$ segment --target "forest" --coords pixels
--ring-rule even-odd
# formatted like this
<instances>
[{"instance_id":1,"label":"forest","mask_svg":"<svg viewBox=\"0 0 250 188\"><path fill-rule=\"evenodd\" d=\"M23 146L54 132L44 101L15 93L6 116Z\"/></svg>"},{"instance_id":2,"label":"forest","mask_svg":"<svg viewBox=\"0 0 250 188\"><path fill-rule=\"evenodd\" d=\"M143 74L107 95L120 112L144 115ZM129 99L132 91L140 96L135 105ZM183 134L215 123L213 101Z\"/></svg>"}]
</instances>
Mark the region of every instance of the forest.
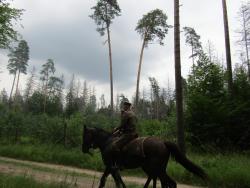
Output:
<instances>
[{"instance_id":1,"label":"forest","mask_svg":"<svg viewBox=\"0 0 250 188\"><path fill-rule=\"evenodd\" d=\"M212 43L202 44L201 37L194 28L186 26L179 28L178 17L173 26L167 24L167 15L161 9L156 9L146 14L139 20L135 31L140 35L142 40L137 79L136 91L131 100L138 119L137 132L142 136L156 136L177 143L181 150L202 166L214 180L213 187L250 187L249 167L250 143L250 66L249 56L250 34L250 2L244 2L238 12L239 16L237 32L238 38L237 44L240 50L238 61L232 66L226 9L226 5L223 7L225 28L226 60L219 58ZM95 153L93 158L81 154L82 135L83 125L102 128L110 131L120 124L120 117L121 103L127 98L122 92L113 97L112 62L111 40L112 23L117 16L121 16L121 10L116 0L98 0L96 6L92 7L92 13L90 17L96 24L101 37L107 37L107 47L109 51L110 85L110 94L103 94L98 98L96 88L87 81L82 81L72 74L70 82L66 82L63 73L57 71L57 62L50 58L40 67L29 67L30 53L30 47L26 40L20 37L14 26L13 19L18 25L24 12L20 9L12 8L8 2L0 0L0 25L0 48L8 52L8 64L6 68L13 79L10 92L3 88L0 94L0 155L10 157L37 161L57 163L101 170L103 167L99 154ZM161 87L156 77L148 77L148 89L143 89L139 87L142 62L145 48L150 48L150 43L154 41L164 46L163 40L170 29L175 29L175 89L170 86ZM190 50L190 63L192 63L188 76L184 78L178 70L181 66L180 61L181 55L177 40L181 36ZM171 163L169 172L179 181L193 184L204 184ZM20 91L20 78L24 75L29 75L24 88ZM229 172L224 177L220 175L226 168ZM104 11L102 5L110 10ZM107 101L107 96L110 95L111 100ZM139 170L134 174L140 174ZM33 71L28 72L28 68Z\"/></svg>"}]
</instances>

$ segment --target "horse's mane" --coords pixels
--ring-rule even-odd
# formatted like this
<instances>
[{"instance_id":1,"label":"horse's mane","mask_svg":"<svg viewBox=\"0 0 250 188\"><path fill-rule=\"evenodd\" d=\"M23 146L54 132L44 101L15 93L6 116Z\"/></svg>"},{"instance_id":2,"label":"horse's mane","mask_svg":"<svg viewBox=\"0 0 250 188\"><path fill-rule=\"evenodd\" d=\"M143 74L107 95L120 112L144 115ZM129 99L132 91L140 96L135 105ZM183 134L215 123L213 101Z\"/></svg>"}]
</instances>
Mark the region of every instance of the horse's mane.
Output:
<instances>
[{"instance_id":1,"label":"horse's mane","mask_svg":"<svg viewBox=\"0 0 250 188\"><path fill-rule=\"evenodd\" d=\"M106 134L104 135L111 136L112 134L112 133L108 131L103 129L104 128L94 127L95 130L99 133Z\"/></svg>"}]
</instances>

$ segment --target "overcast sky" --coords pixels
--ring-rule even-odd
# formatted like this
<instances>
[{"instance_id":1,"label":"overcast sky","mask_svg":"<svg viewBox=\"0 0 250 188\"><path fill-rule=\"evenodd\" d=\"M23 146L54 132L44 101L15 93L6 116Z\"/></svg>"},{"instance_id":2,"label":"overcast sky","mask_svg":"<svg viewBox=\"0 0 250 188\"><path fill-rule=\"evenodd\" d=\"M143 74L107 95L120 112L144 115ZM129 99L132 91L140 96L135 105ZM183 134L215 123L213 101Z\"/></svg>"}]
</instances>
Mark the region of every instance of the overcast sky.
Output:
<instances>
[{"instance_id":1,"label":"overcast sky","mask_svg":"<svg viewBox=\"0 0 250 188\"><path fill-rule=\"evenodd\" d=\"M95 86L98 95L104 93L109 102L109 72L108 47L105 43L106 37L101 37L96 31L96 26L93 20L89 16L92 12L91 8L96 4L96 0L21 0L14 0L12 4L17 8L25 9L21 22L24 28L18 27L19 31L30 47L30 52L29 71L34 65L39 73L42 64L49 58L54 60L58 76L64 73L67 83L73 73L77 78L88 81L93 86ZM111 26L111 33L113 60L114 90L116 95L116 92L123 93L130 98L135 91L137 70L140 50L142 43L140 36L136 33L135 28L138 20L149 11L158 8L162 9L168 16L168 24L173 25L174 21L173 14L173 0L117 0L122 10L121 16L116 18ZM224 33L221 0L181 0L181 7L180 11L181 27L187 26L194 27L197 32L201 37L204 47L209 39L215 45L217 55L222 58L224 54ZM158 80L161 87L167 87L168 81L173 89L174 85L174 46L173 29L170 29L165 41L165 46L161 46L157 44L152 44L145 50L142 68L140 89L149 85L148 76L154 77ZM229 19L233 60L234 63L238 62L237 47L234 42L237 40L235 31L239 26L237 19L237 12L239 9L242 1L238 0L227 0ZM9 91L11 87L13 76L9 76L6 67L8 60L6 56L7 52L2 50L0 53L0 62L1 68L4 72L0 74L0 89L5 88ZM181 48L182 58L182 73L185 78L188 75L192 60L187 58L191 52L190 48L185 46L185 39L182 32L182 44ZM25 81L27 77L22 75L21 89L25 89Z\"/></svg>"}]
</instances>

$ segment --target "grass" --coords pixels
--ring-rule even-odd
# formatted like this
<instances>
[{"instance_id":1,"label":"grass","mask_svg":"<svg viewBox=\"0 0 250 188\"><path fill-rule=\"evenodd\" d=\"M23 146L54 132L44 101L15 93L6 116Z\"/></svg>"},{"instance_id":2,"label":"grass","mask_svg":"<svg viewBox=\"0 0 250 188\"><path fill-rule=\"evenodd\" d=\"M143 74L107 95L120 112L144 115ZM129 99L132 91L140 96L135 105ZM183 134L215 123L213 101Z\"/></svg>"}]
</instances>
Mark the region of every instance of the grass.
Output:
<instances>
[{"instance_id":1,"label":"grass","mask_svg":"<svg viewBox=\"0 0 250 188\"><path fill-rule=\"evenodd\" d=\"M65 149L64 147L52 145L4 145L0 145L0 155L2 156L20 159L33 161L42 162L52 163L78 167L82 168L86 168L99 170L103 170L103 164L100 156L97 152L92 156L85 154L84 154L79 150L81 149Z\"/></svg>"},{"instance_id":2,"label":"grass","mask_svg":"<svg viewBox=\"0 0 250 188\"><path fill-rule=\"evenodd\" d=\"M215 187L242 188L250 188L250 161L249 154L224 154L226 155L218 154L214 155L210 154L197 154L193 153L188 156L191 160L202 167L208 174L211 180L211 187ZM83 168L87 168L97 170L102 170L103 166L101 158L98 152L91 156L81 153L80 149L66 149L62 147L58 146L34 145L0 145L0 155L3 156L34 161L61 164ZM183 167L176 163L171 159L168 168L168 174L172 177L179 182L200 185L204 184L202 181L195 177L190 173L186 171ZM137 170L135 171L131 171L124 173L129 175L133 174L141 176L143 174L141 170Z\"/></svg>"},{"instance_id":3,"label":"grass","mask_svg":"<svg viewBox=\"0 0 250 188\"><path fill-rule=\"evenodd\" d=\"M71 187L70 184L64 183L66 182L54 183L55 182L47 183L43 183L36 181L31 177L25 176L13 176L2 174L0 172L0 188L67 188Z\"/></svg>"},{"instance_id":4,"label":"grass","mask_svg":"<svg viewBox=\"0 0 250 188\"><path fill-rule=\"evenodd\" d=\"M54 182L46 183L39 182L32 178L33 177L23 176L12 176L0 173L0 188L71 188L76 187L72 184L68 184L63 181L58 183ZM128 188L138 188L141 186L132 185L128 185ZM112 187L115 187L113 184Z\"/></svg>"}]
</instances>

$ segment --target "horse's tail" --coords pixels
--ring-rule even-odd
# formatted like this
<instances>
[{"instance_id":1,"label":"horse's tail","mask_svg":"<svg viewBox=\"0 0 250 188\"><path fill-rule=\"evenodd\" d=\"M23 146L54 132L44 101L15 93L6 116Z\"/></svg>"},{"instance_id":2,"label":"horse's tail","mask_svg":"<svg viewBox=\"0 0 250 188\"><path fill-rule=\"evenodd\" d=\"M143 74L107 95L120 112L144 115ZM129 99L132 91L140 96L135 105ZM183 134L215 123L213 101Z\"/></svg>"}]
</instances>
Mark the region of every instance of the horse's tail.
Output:
<instances>
[{"instance_id":1,"label":"horse's tail","mask_svg":"<svg viewBox=\"0 0 250 188\"><path fill-rule=\"evenodd\" d=\"M165 142L165 146L166 146L169 151L170 149L171 156L173 156L178 163L179 163L185 168L189 171L193 173L201 178L206 181L208 180L208 178L207 174L203 171L204 170L192 162L183 154L181 152L177 146L176 144L169 142Z\"/></svg>"}]
</instances>

